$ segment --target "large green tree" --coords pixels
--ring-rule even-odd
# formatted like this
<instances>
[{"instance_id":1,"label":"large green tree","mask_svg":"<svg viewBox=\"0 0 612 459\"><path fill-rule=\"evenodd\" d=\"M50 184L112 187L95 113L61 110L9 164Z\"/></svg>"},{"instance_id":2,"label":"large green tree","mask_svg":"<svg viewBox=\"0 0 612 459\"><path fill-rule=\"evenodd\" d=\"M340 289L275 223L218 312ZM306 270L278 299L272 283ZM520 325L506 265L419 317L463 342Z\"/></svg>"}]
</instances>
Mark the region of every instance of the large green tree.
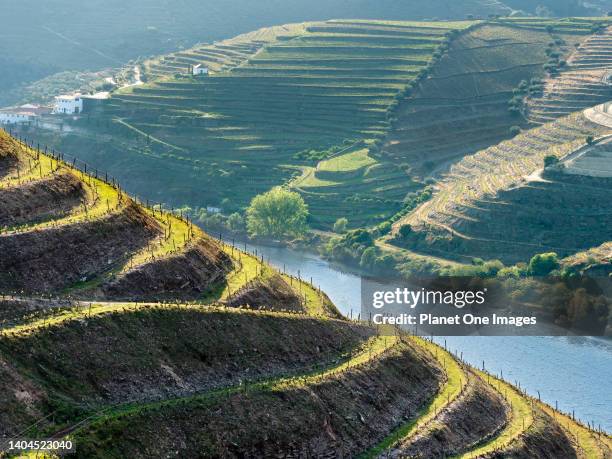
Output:
<instances>
[{"instance_id":1,"label":"large green tree","mask_svg":"<svg viewBox=\"0 0 612 459\"><path fill-rule=\"evenodd\" d=\"M280 187L276 187L271 190L253 198L247 211L247 227L250 237L262 237L283 238L300 236L306 231L307 227L308 208L303 199L299 194Z\"/></svg>"}]
</instances>

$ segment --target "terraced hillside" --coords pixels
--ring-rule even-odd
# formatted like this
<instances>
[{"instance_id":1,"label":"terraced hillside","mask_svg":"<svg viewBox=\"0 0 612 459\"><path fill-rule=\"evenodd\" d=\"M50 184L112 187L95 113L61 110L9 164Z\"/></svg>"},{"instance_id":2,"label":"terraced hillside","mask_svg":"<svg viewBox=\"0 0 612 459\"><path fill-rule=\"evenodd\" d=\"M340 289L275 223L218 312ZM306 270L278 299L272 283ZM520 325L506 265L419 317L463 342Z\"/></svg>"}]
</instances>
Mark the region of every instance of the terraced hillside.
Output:
<instances>
[{"instance_id":1,"label":"terraced hillside","mask_svg":"<svg viewBox=\"0 0 612 459\"><path fill-rule=\"evenodd\" d=\"M199 41L210 41L236 35L270 25L333 18L361 18L411 20L465 18L470 14L484 18L491 14L508 14L511 10L498 0L460 0L450 3L445 0L433 0L427 3L401 2L382 0L375 3L361 1L357 4L348 4L342 0L275 2L255 4L247 0L226 0L221 4L213 0L184 0L178 4L164 0L136 0L128 3L118 0L91 1L84 5L74 0L59 0L51 4L39 4L34 0L25 0L4 12L5 23L0 35L0 65L4 70L0 78L0 100L10 100L12 89L25 82L29 82L66 70L96 70L111 66L115 67L131 59L163 53L190 46ZM25 31L24 24L31 30Z\"/></svg>"},{"instance_id":2,"label":"terraced hillside","mask_svg":"<svg viewBox=\"0 0 612 459\"><path fill-rule=\"evenodd\" d=\"M212 72L219 72L231 69L245 63L248 59L268 45L280 39L286 40L296 35L302 34L307 26L304 22L299 24L270 27L243 34L236 37L211 44L201 44L186 50L161 56L157 58L145 60L141 65L143 80L152 80L164 77L171 77L178 73L183 74L190 71L191 67L199 64L204 66Z\"/></svg>"},{"instance_id":3,"label":"terraced hillside","mask_svg":"<svg viewBox=\"0 0 612 459\"><path fill-rule=\"evenodd\" d=\"M585 251L574 254L562 260L562 266L572 272L601 274L608 275L612 272L612 241L608 241L596 247L591 248Z\"/></svg>"},{"instance_id":4,"label":"terraced hillside","mask_svg":"<svg viewBox=\"0 0 612 459\"><path fill-rule=\"evenodd\" d=\"M256 194L310 172L317 162L351 145L367 147L373 139L383 136L389 128L389 111L400 92L428 65L437 49L448 41L448 32L470 26L470 22L423 23L343 20L280 28L262 34L277 39L260 49L263 39L254 34L238 39L231 44L197 48L144 64L148 71L167 76L144 85L131 87L115 92L110 102L98 112L79 120L62 142L67 151L82 150L93 134L98 147L78 156L97 166L103 164L121 178L129 179L133 191L150 196L152 189L163 190L165 202L219 205L226 198L227 211L242 207ZM364 207L352 226L376 223L398 210L405 196L413 187L404 170L395 163L370 155L372 162L367 168L327 175L326 183L302 182L295 186L306 196L316 227L328 228L358 202ZM217 71L208 77L194 78L187 74L187 66L196 58L208 63L213 54L218 57ZM184 75L174 76L174 72L181 69Z\"/></svg>"},{"instance_id":5,"label":"terraced hillside","mask_svg":"<svg viewBox=\"0 0 612 459\"><path fill-rule=\"evenodd\" d=\"M420 250L468 260L472 257L498 258L505 262L527 261L533 254L553 251L563 256L582 251L610 240L611 214L609 199L611 182L609 178L587 173L573 164L596 164L596 158L608 151L607 137L594 145L587 145L587 137L597 138L611 135L610 127L601 125L587 119L582 112L525 132L510 140L466 158L453 167L432 200L423 205L397 225L409 224L416 232L405 243L414 245ZM561 160L561 165L542 170L545 156L553 156Z\"/></svg>"},{"instance_id":6,"label":"terraced hillside","mask_svg":"<svg viewBox=\"0 0 612 459\"><path fill-rule=\"evenodd\" d=\"M540 124L548 122L557 118L585 108L609 101L612 97L612 83L610 79L612 72L612 27L607 27L600 32L588 38L573 52L567 61L567 66L558 74L546 79L542 95L527 98L527 114L530 121Z\"/></svg>"},{"instance_id":7,"label":"terraced hillside","mask_svg":"<svg viewBox=\"0 0 612 459\"><path fill-rule=\"evenodd\" d=\"M555 51L566 56L591 33L589 23L580 20L562 21L535 19L520 20L505 20L476 27L452 42L448 52L435 67L430 77L422 81L412 92L412 96L401 103L397 113L397 120L386 140L384 150L393 162L402 164L414 174L424 176L446 170L451 163L466 155L495 144L512 136L512 126L527 126L526 122L517 111L509 111L509 104L521 82L544 77L550 43L561 39L564 44Z\"/></svg>"},{"instance_id":8,"label":"terraced hillside","mask_svg":"<svg viewBox=\"0 0 612 459\"><path fill-rule=\"evenodd\" d=\"M55 157L46 155L1 133L3 147L8 149L15 162L0 181L0 225L0 247L2 252L0 286L4 291L39 292L53 292L65 294L77 294L95 289L102 297L111 298L140 295L131 284L137 283L141 293L159 295L184 293L187 297L201 295L203 291L223 282L232 267L232 261L216 243L184 219L143 207L127 196L116 184L84 174Z\"/></svg>"},{"instance_id":9,"label":"terraced hillside","mask_svg":"<svg viewBox=\"0 0 612 459\"><path fill-rule=\"evenodd\" d=\"M253 196L285 182L302 194L309 205L313 228L330 230L337 218L350 215L349 227L374 226L403 208L407 195L423 188L423 177L445 171L452 162L511 136L511 127L528 125L518 112L509 112L508 105L522 81L543 77L551 42L562 41L554 50L566 56L591 33L595 20L506 19L477 25L473 22L408 22L341 20L268 28L211 45L204 45L143 62L142 71L149 84L117 90L107 106L74 122L65 119L70 128L64 133L37 131L37 138L111 171L130 186L130 191L176 205L221 207L226 214L242 210ZM190 64L205 63L213 70L212 76L196 78L187 73ZM353 161L365 154L368 160Z\"/></svg>"},{"instance_id":10,"label":"terraced hillside","mask_svg":"<svg viewBox=\"0 0 612 459\"><path fill-rule=\"evenodd\" d=\"M467 366L445 349L399 330L348 321L340 315L326 295L304 281L273 270L260 259L233 246L214 241L180 217L139 204L124 193L116 183L83 173L58 158L41 153L0 132L1 164L9 164L1 181L0 193L23 194L17 203L0 199L0 207L10 221L25 219L3 230L0 239L15 246L15 252L2 251L3 273L8 273L0 284L0 411L0 451L14 438L69 439L76 443L75 457L134 457L201 456L268 457L272 455L375 456L408 452L427 457L434 452L458 454L464 457L610 457L611 438L598 433L536 401L502 381ZM74 252L61 263L43 254L41 248L70 250L64 238L88 255L93 278L72 283L74 275L83 267L82 255ZM38 195L66 177L74 177L80 185L76 191L54 197L59 209L49 209ZM117 268L110 256L136 245ZM108 240L103 257L90 248L100 246ZM217 278L209 277L211 264L216 263ZM139 301L108 301L125 296ZM145 298L163 298L164 302L145 302ZM18 296L9 292L20 282ZM210 262L203 268L197 260Z\"/></svg>"}]
</instances>

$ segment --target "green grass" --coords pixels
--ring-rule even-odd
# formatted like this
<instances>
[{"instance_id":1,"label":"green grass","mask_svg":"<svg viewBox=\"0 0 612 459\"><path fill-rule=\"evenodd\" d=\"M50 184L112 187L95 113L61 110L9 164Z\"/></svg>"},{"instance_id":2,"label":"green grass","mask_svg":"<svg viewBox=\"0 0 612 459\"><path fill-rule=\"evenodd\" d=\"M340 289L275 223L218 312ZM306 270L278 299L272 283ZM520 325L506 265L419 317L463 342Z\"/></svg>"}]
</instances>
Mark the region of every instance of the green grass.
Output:
<instances>
[{"instance_id":1,"label":"green grass","mask_svg":"<svg viewBox=\"0 0 612 459\"><path fill-rule=\"evenodd\" d=\"M499 435L484 444L458 456L457 459L461 459L476 458L497 450L502 450L529 428L534 421L534 417L531 402L515 388L504 381L489 375L479 372L480 377L488 381L490 385L498 391L504 397L511 408L510 419Z\"/></svg>"},{"instance_id":2,"label":"green grass","mask_svg":"<svg viewBox=\"0 0 612 459\"><path fill-rule=\"evenodd\" d=\"M402 425L387 436L384 440L361 456L363 458L372 458L379 457L396 445L409 441L416 434L427 428L430 423L434 421L439 413L459 396L467 383L468 378L461 366L450 353L434 343L418 337L412 337L412 342L425 350L434 358L445 373L446 379L443 385L428 405L418 413L416 418Z\"/></svg>"},{"instance_id":3,"label":"green grass","mask_svg":"<svg viewBox=\"0 0 612 459\"><path fill-rule=\"evenodd\" d=\"M601 436L575 421L569 416L555 410L546 404L538 401L537 405L554 419L560 425L570 438L575 438L577 445L580 449L585 459L607 459L609 449L612 445L609 436L605 435Z\"/></svg>"},{"instance_id":4,"label":"green grass","mask_svg":"<svg viewBox=\"0 0 612 459\"><path fill-rule=\"evenodd\" d=\"M362 149L353 152L344 154L340 156L320 162L318 166L318 170L332 172L346 172L355 171L376 163L375 160L368 156L369 151L366 149Z\"/></svg>"},{"instance_id":5,"label":"green grass","mask_svg":"<svg viewBox=\"0 0 612 459\"><path fill-rule=\"evenodd\" d=\"M80 178L85 186L86 197L80 205L67 215L61 218L41 222L33 224L26 224L10 228L6 228L0 231L4 234L11 234L28 231L41 230L48 228L78 223L87 220L93 220L101 218L109 213L117 210L122 205L122 198L119 192L112 186L101 180L73 169L68 165L49 156L38 152L28 147L24 147L20 150L18 167L9 175L0 180L0 187L17 187L27 183L45 178L57 172L66 171L76 175Z\"/></svg>"},{"instance_id":6,"label":"green grass","mask_svg":"<svg viewBox=\"0 0 612 459\"><path fill-rule=\"evenodd\" d=\"M21 146L18 156L18 164L11 172L0 179L0 188L5 188L22 185L29 182L42 179L59 170L61 164L49 156L44 155L40 155L34 150L28 147Z\"/></svg>"}]
</instances>

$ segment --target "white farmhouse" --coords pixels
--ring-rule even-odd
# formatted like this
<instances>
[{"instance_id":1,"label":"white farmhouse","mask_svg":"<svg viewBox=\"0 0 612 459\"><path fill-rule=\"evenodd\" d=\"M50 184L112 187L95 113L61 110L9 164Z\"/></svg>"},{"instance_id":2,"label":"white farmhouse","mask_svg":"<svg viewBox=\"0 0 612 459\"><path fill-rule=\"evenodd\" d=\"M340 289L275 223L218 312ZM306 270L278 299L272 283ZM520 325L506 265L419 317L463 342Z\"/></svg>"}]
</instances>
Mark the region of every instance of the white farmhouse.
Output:
<instances>
[{"instance_id":1,"label":"white farmhouse","mask_svg":"<svg viewBox=\"0 0 612 459\"><path fill-rule=\"evenodd\" d=\"M83 112L83 99L81 94L75 94L71 95L63 95L55 97L55 102L53 112L55 114L77 114Z\"/></svg>"},{"instance_id":2,"label":"white farmhouse","mask_svg":"<svg viewBox=\"0 0 612 459\"><path fill-rule=\"evenodd\" d=\"M26 123L32 120L35 116L35 114L31 112L19 112L5 111L0 113L0 124L13 124Z\"/></svg>"},{"instance_id":3,"label":"white farmhouse","mask_svg":"<svg viewBox=\"0 0 612 459\"><path fill-rule=\"evenodd\" d=\"M209 74L209 69L201 64L197 64L197 65L192 66L192 74L195 76L205 75L205 76Z\"/></svg>"}]
</instances>

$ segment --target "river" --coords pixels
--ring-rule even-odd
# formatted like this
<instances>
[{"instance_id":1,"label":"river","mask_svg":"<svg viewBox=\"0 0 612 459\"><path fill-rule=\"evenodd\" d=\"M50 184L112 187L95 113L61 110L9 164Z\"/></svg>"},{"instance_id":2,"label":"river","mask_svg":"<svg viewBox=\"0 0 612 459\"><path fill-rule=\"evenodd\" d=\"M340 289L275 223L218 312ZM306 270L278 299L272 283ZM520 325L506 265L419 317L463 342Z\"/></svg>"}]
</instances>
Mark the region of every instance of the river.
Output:
<instances>
[{"instance_id":1,"label":"river","mask_svg":"<svg viewBox=\"0 0 612 459\"><path fill-rule=\"evenodd\" d=\"M495 337L471 336L436 338L442 345L445 340L449 349L463 354L463 358L474 366L481 368L484 360L485 368L495 374L503 373L504 379L512 383L518 382L532 395L537 396L539 391L542 399L553 406L557 403L559 408L566 412L574 411L577 418L593 423L612 433L612 390L610 384L612 380L612 342L598 338L572 337ZM255 250L273 265L295 275L299 274L303 279L310 280L328 294L344 315L356 314L360 311L361 278L334 265L314 255L284 248L256 245L247 243L248 250Z\"/></svg>"}]
</instances>

